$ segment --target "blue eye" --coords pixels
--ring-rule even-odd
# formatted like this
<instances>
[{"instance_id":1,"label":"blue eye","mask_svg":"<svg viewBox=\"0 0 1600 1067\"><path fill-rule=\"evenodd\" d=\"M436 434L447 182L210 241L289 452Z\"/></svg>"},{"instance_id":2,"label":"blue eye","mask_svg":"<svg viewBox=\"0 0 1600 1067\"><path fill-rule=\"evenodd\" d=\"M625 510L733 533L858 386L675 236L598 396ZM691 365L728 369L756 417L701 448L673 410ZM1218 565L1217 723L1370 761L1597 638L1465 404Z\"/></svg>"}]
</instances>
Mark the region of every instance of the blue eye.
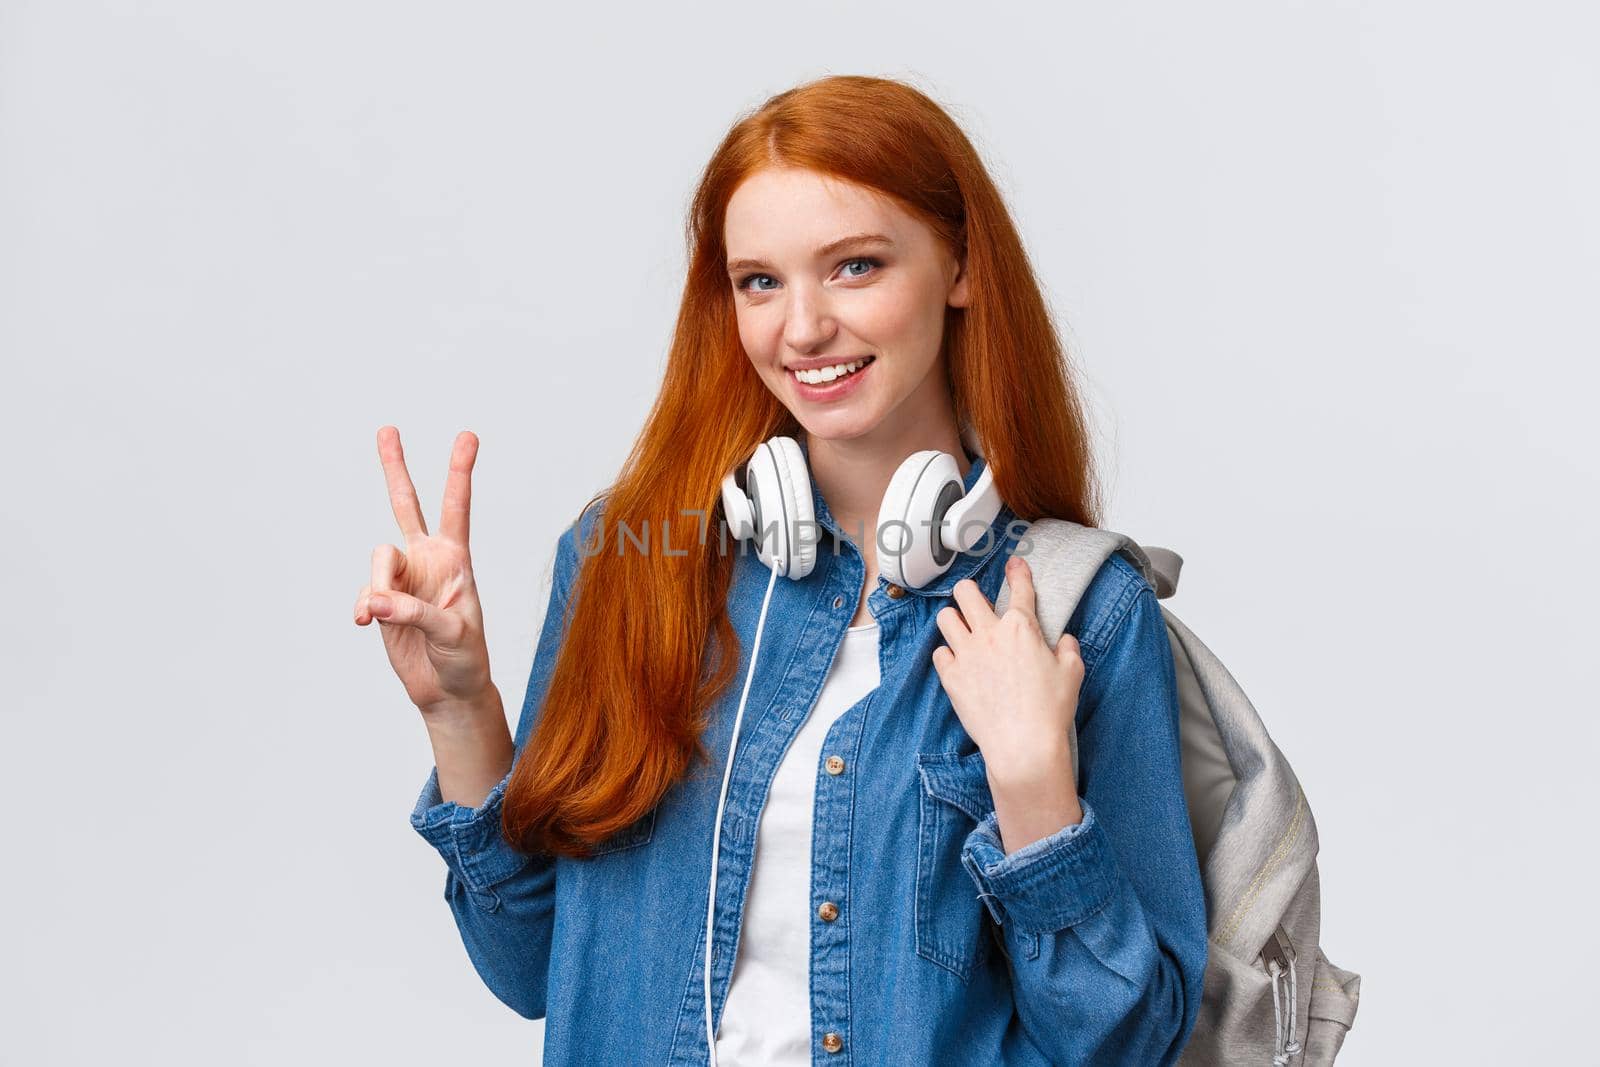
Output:
<instances>
[{"instance_id":1,"label":"blue eye","mask_svg":"<svg viewBox=\"0 0 1600 1067\"><path fill-rule=\"evenodd\" d=\"M843 276L853 279L864 277L872 269L876 269L882 266L881 260L871 257L854 257L843 262L841 266L848 267L853 264L867 264L870 270L860 272L848 272ZM764 292L771 292L772 288L763 288L749 289L750 283L758 279L774 280L771 275L763 273L751 273L740 278L736 284L736 288L741 291Z\"/></svg>"},{"instance_id":2,"label":"blue eye","mask_svg":"<svg viewBox=\"0 0 1600 1067\"><path fill-rule=\"evenodd\" d=\"M855 263L864 263L875 269L882 265L879 261L870 257L857 257L857 258L846 261L845 266ZM848 274L847 277L858 278L864 276L863 274Z\"/></svg>"}]
</instances>

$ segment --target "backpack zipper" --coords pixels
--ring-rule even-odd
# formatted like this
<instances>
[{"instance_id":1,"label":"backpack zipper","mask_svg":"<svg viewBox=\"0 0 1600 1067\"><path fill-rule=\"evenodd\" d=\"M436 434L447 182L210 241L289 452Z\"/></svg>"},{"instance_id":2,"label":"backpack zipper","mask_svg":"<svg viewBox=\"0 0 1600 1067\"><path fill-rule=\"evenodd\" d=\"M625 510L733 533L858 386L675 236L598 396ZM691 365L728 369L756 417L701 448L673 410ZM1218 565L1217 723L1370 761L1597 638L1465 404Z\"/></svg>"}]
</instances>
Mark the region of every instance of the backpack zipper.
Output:
<instances>
[{"instance_id":1,"label":"backpack zipper","mask_svg":"<svg viewBox=\"0 0 1600 1067\"><path fill-rule=\"evenodd\" d=\"M1295 1035L1295 1020L1297 1000L1297 987L1295 967L1296 954L1287 932L1280 923L1262 951L1261 958L1271 978L1274 1010L1274 1067L1286 1067L1291 1057L1303 1050ZM1288 1015L1286 1037L1280 1004L1279 983L1287 972L1288 982Z\"/></svg>"}]
</instances>

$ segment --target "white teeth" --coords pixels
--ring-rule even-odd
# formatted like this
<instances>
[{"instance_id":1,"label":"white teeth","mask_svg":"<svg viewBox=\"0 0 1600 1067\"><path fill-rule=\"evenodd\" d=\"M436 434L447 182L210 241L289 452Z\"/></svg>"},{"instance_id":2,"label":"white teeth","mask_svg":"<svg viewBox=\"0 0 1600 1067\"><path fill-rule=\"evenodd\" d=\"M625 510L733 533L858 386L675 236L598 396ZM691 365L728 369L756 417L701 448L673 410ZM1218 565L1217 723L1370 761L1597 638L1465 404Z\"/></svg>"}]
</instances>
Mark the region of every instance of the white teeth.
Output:
<instances>
[{"instance_id":1,"label":"white teeth","mask_svg":"<svg viewBox=\"0 0 1600 1067\"><path fill-rule=\"evenodd\" d=\"M792 372L800 382L814 385L826 383L856 371L866 363L867 359L863 358L848 362L826 367L809 370L796 370Z\"/></svg>"}]
</instances>

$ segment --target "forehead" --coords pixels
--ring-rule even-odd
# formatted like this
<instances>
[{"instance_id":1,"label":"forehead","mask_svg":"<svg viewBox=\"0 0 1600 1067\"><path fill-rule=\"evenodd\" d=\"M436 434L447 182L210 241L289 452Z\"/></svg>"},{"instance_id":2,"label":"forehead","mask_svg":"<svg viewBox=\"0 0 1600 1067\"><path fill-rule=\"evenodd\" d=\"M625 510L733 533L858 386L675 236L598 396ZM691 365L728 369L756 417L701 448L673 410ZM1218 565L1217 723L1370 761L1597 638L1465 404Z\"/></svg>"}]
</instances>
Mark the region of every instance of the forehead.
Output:
<instances>
[{"instance_id":1,"label":"forehead","mask_svg":"<svg viewBox=\"0 0 1600 1067\"><path fill-rule=\"evenodd\" d=\"M917 222L889 198L874 190L810 170L794 168L768 168L751 175L733 192L726 214L724 236L729 258L786 254L808 255L822 245L847 233L880 232L898 243L912 239Z\"/></svg>"}]
</instances>

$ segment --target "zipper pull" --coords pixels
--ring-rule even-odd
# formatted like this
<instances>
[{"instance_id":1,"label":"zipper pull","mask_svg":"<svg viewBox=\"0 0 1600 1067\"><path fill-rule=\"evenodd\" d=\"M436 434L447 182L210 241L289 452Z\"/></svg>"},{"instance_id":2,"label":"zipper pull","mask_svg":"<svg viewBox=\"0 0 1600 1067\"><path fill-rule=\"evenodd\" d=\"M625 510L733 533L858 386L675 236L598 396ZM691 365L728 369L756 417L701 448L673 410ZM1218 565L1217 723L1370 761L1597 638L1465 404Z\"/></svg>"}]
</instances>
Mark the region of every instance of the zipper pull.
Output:
<instances>
[{"instance_id":1,"label":"zipper pull","mask_svg":"<svg viewBox=\"0 0 1600 1067\"><path fill-rule=\"evenodd\" d=\"M1286 931L1280 923L1260 955L1271 977L1274 1003L1274 1067L1286 1067L1290 1057L1302 1051L1302 1046L1296 1038L1297 981L1295 968L1296 954ZM1279 982L1286 972L1288 979L1288 1016L1286 1041L1280 1003Z\"/></svg>"}]
</instances>

